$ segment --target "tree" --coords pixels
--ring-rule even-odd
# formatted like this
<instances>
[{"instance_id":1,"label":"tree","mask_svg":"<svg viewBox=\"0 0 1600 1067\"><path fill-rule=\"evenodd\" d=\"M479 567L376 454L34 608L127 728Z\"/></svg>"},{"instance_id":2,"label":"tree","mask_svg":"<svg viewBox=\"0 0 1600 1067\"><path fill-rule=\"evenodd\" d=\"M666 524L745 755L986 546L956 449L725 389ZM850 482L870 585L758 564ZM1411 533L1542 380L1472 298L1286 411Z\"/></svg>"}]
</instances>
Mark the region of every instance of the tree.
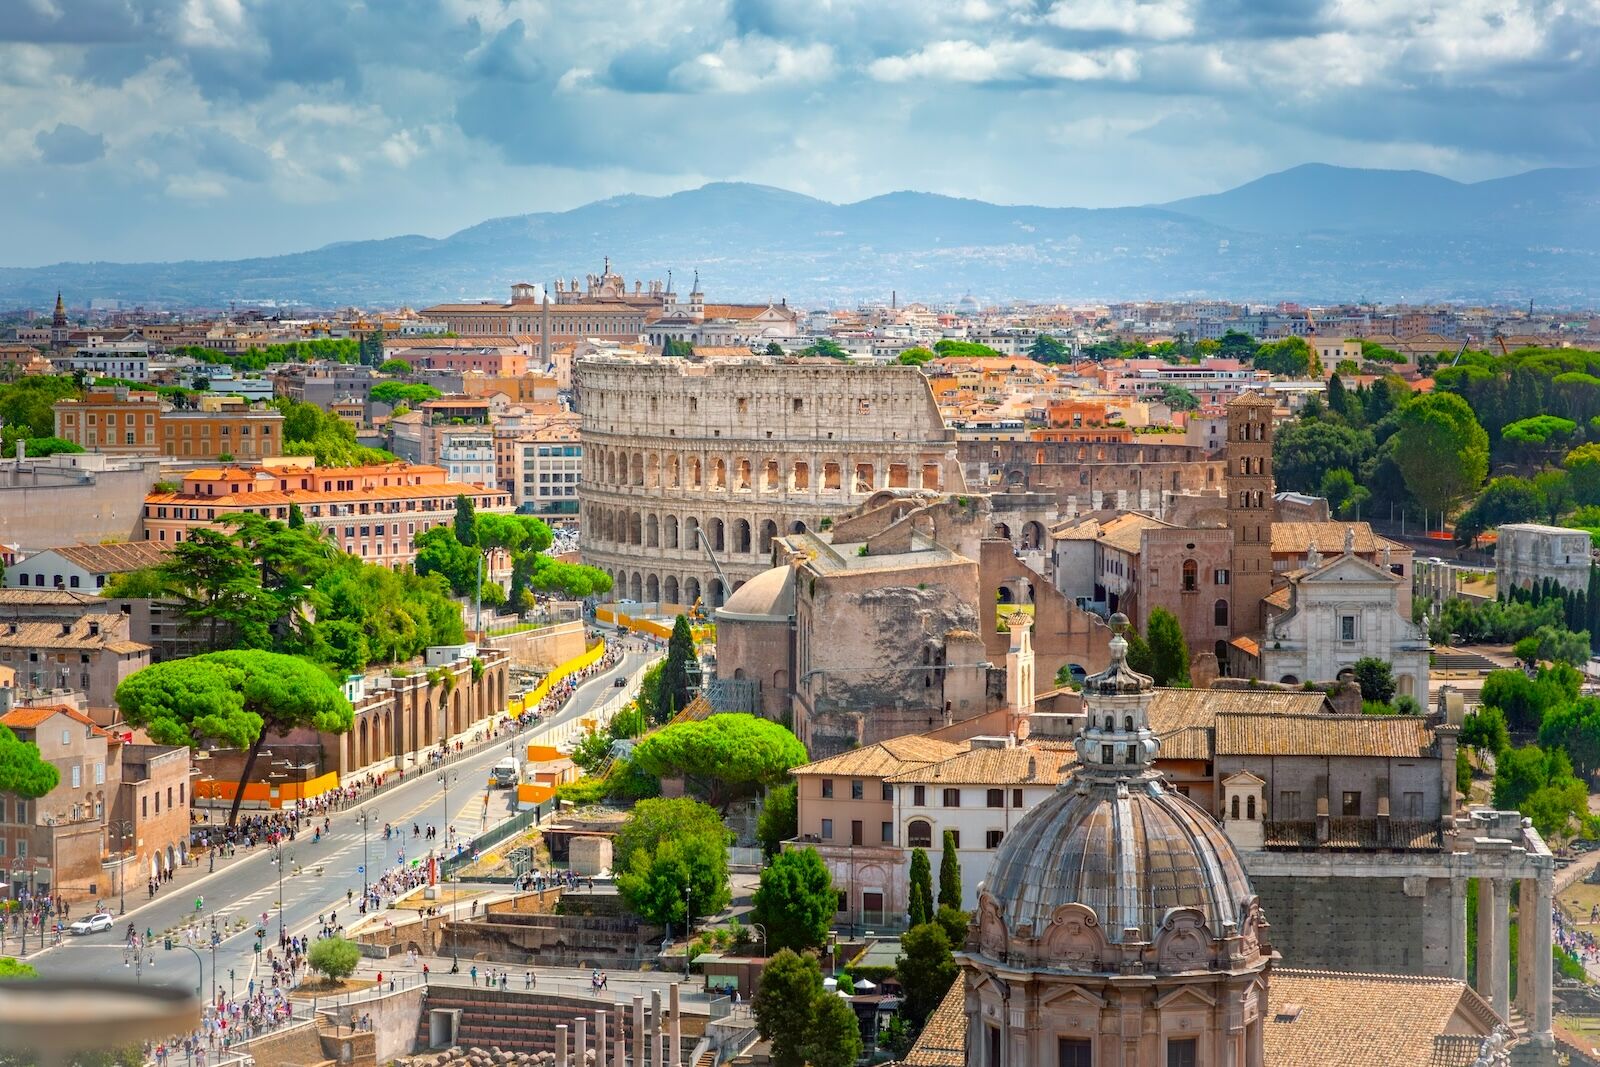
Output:
<instances>
[{"instance_id":1,"label":"tree","mask_svg":"<svg viewBox=\"0 0 1600 1067\"><path fill-rule=\"evenodd\" d=\"M658 700L662 719L668 719L687 706L694 694L694 685L690 668L698 665L698 655L688 619L683 615L678 615L674 622L659 686Z\"/></svg>"},{"instance_id":2,"label":"tree","mask_svg":"<svg viewBox=\"0 0 1600 1067\"><path fill-rule=\"evenodd\" d=\"M903 350L898 356L895 362L901 365L922 366L935 358L935 353L926 347L914 346Z\"/></svg>"},{"instance_id":3,"label":"tree","mask_svg":"<svg viewBox=\"0 0 1600 1067\"><path fill-rule=\"evenodd\" d=\"M456 497L452 528L457 541L464 546L473 547L477 546L477 528L475 506L471 497L465 494L460 494Z\"/></svg>"},{"instance_id":4,"label":"tree","mask_svg":"<svg viewBox=\"0 0 1600 1067\"><path fill-rule=\"evenodd\" d=\"M778 854L782 842L794 838L798 832L797 815L797 785L793 781L773 786L767 793L757 823L756 836L761 842L766 855L770 857Z\"/></svg>"},{"instance_id":5,"label":"tree","mask_svg":"<svg viewBox=\"0 0 1600 1067\"><path fill-rule=\"evenodd\" d=\"M896 961L896 970L904 995L902 1009L914 1026L920 1027L948 992L959 970L952 956L951 948L944 929L935 922L914 926L901 937L901 952Z\"/></svg>"},{"instance_id":6,"label":"tree","mask_svg":"<svg viewBox=\"0 0 1600 1067\"><path fill-rule=\"evenodd\" d=\"M635 806L614 839L614 858L618 870L627 868L635 851L653 851L661 842L674 838L702 835L715 836L726 845L728 833L716 811L703 803L687 798L643 800Z\"/></svg>"},{"instance_id":7,"label":"tree","mask_svg":"<svg viewBox=\"0 0 1600 1067\"><path fill-rule=\"evenodd\" d=\"M245 789L259 754L269 735L281 737L296 729L312 729L322 733L343 734L353 725L353 709L341 690L322 669L302 658L257 650L229 650L153 664L124 679L114 697L129 725L144 728L158 743L196 748L207 742L217 742L246 752L228 824L236 822Z\"/></svg>"},{"instance_id":8,"label":"tree","mask_svg":"<svg viewBox=\"0 0 1600 1067\"><path fill-rule=\"evenodd\" d=\"M1547 501L1545 494L1536 484L1524 478L1513 476L1501 476L1491 480L1470 506L1461 513L1455 524L1455 538L1458 543L1469 544L1482 533L1508 523L1522 522L1537 518L1544 512Z\"/></svg>"},{"instance_id":9,"label":"tree","mask_svg":"<svg viewBox=\"0 0 1600 1067\"><path fill-rule=\"evenodd\" d=\"M303 512L297 503L291 503L287 522L288 528L297 530L305 528L305 520Z\"/></svg>"},{"instance_id":10,"label":"tree","mask_svg":"<svg viewBox=\"0 0 1600 1067\"><path fill-rule=\"evenodd\" d=\"M316 940L308 951L307 960L312 969L323 975L329 980L341 980L353 974L361 957L360 947L354 942L338 936Z\"/></svg>"},{"instance_id":11,"label":"tree","mask_svg":"<svg viewBox=\"0 0 1600 1067\"><path fill-rule=\"evenodd\" d=\"M1480 706L1476 713L1466 717L1463 723L1460 738L1461 744L1478 752L1498 756L1510 747L1510 739L1504 713L1498 707Z\"/></svg>"},{"instance_id":12,"label":"tree","mask_svg":"<svg viewBox=\"0 0 1600 1067\"><path fill-rule=\"evenodd\" d=\"M977 358L1003 358L1003 354L992 347L979 343L951 338L942 338L934 344L934 350L940 357Z\"/></svg>"},{"instance_id":13,"label":"tree","mask_svg":"<svg viewBox=\"0 0 1600 1067\"><path fill-rule=\"evenodd\" d=\"M1571 477L1566 471L1559 469L1548 469L1536 473L1531 481L1542 498L1544 514L1550 524L1555 524L1561 515L1571 507L1574 501L1574 494Z\"/></svg>"},{"instance_id":14,"label":"tree","mask_svg":"<svg viewBox=\"0 0 1600 1067\"><path fill-rule=\"evenodd\" d=\"M953 947L965 944L970 921L970 914L956 907L941 905L938 909L934 921L945 930L947 939Z\"/></svg>"},{"instance_id":15,"label":"tree","mask_svg":"<svg viewBox=\"0 0 1600 1067\"><path fill-rule=\"evenodd\" d=\"M1600 444L1591 443L1580 446L1567 453L1562 463L1570 476L1570 487L1574 500L1581 505L1600 505Z\"/></svg>"},{"instance_id":16,"label":"tree","mask_svg":"<svg viewBox=\"0 0 1600 1067\"><path fill-rule=\"evenodd\" d=\"M1389 662L1376 657L1363 657L1356 662L1353 668L1355 679L1361 690L1363 700L1389 704L1392 701L1396 690L1396 685L1392 671L1392 666Z\"/></svg>"},{"instance_id":17,"label":"tree","mask_svg":"<svg viewBox=\"0 0 1600 1067\"><path fill-rule=\"evenodd\" d=\"M1545 749L1559 748L1567 754L1576 773L1584 779L1591 778L1600 767L1600 698L1585 697L1571 704L1554 709L1544 717L1538 736L1538 744Z\"/></svg>"},{"instance_id":18,"label":"tree","mask_svg":"<svg viewBox=\"0 0 1600 1067\"><path fill-rule=\"evenodd\" d=\"M1467 402L1453 393L1435 393L1415 397L1400 409L1398 429L1395 434L1395 459L1411 494L1427 509L1443 513L1482 484L1488 468L1488 437Z\"/></svg>"},{"instance_id":19,"label":"tree","mask_svg":"<svg viewBox=\"0 0 1600 1067\"><path fill-rule=\"evenodd\" d=\"M789 770L806 762L805 748L783 724L745 713L720 713L701 721L688 721L671 724L641 741L633 751L633 763L645 772L662 778L683 776L689 791L715 805L725 808L736 797L749 793L754 786L771 786L785 781Z\"/></svg>"},{"instance_id":20,"label":"tree","mask_svg":"<svg viewBox=\"0 0 1600 1067\"><path fill-rule=\"evenodd\" d=\"M798 354L802 356L823 356L843 361L849 361L849 355L836 342L829 338L819 338L806 348L800 350Z\"/></svg>"},{"instance_id":21,"label":"tree","mask_svg":"<svg viewBox=\"0 0 1600 1067\"><path fill-rule=\"evenodd\" d=\"M26 978L31 979L39 977L37 970L31 965L12 957L0 957L0 979Z\"/></svg>"},{"instance_id":22,"label":"tree","mask_svg":"<svg viewBox=\"0 0 1600 1067\"><path fill-rule=\"evenodd\" d=\"M1361 507L1370 499L1370 491L1357 483L1349 470L1339 468L1326 472L1318 489L1320 494L1328 500L1330 509L1336 517L1345 518L1359 515Z\"/></svg>"},{"instance_id":23,"label":"tree","mask_svg":"<svg viewBox=\"0 0 1600 1067\"><path fill-rule=\"evenodd\" d=\"M819 949L825 944L832 918L838 909L838 898L826 865L815 848L782 850L761 873L759 885L753 897L752 920L764 926L770 948L796 950Z\"/></svg>"},{"instance_id":24,"label":"tree","mask_svg":"<svg viewBox=\"0 0 1600 1067\"><path fill-rule=\"evenodd\" d=\"M1276 376L1295 378L1306 378L1311 372L1315 357L1304 338L1295 335L1276 341L1262 344L1256 351L1253 362L1254 367L1259 370L1265 370Z\"/></svg>"},{"instance_id":25,"label":"tree","mask_svg":"<svg viewBox=\"0 0 1600 1067\"><path fill-rule=\"evenodd\" d=\"M635 850L628 866L616 878L619 895L640 918L653 925L688 925L698 915L713 914L729 903L725 836L700 834L687 837L677 837L662 841L651 851Z\"/></svg>"},{"instance_id":26,"label":"tree","mask_svg":"<svg viewBox=\"0 0 1600 1067\"><path fill-rule=\"evenodd\" d=\"M1253 356L1258 344L1252 335L1229 328L1219 340L1218 354L1227 358L1249 359Z\"/></svg>"},{"instance_id":27,"label":"tree","mask_svg":"<svg viewBox=\"0 0 1600 1067\"><path fill-rule=\"evenodd\" d=\"M1528 816L1542 835L1547 837L1566 832L1573 823L1581 820L1587 814L1587 792L1582 781L1573 775L1571 764L1565 752L1559 749L1545 750L1534 744L1506 751L1497 761L1493 798L1494 807L1504 810L1515 809Z\"/></svg>"},{"instance_id":28,"label":"tree","mask_svg":"<svg viewBox=\"0 0 1600 1067\"><path fill-rule=\"evenodd\" d=\"M801 1067L805 1062L805 1043L812 1027L814 1001L823 990L822 973L815 957L784 949L776 953L763 970L760 983L752 1001L752 1010L760 1036L771 1043L770 1060L774 1067Z\"/></svg>"},{"instance_id":29,"label":"tree","mask_svg":"<svg viewBox=\"0 0 1600 1067\"><path fill-rule=\"evenodd\" d=\"M403 375L412 373L412 366L403 359L393 358L384 361L377 367L378 373L389 375Z\"/></svg>"},{"instance_id":30,"label":"tree","mask_svg":"<svg viewBox=\"0 0 1600 1067\"><path fill-rule=\"evenodd\" d=\"M912 927L917 927L931 921L934 915L931 870L926 852L920 848L913 848L910 862L908 918Z\"/></svg>"},{"instance_id":31,"label":"tree","mask_svg":"<svg viewBox=\"0 0 1600 1067\"><path fill-rule=\"evenodd\" d=\"M903 1060L913 1047L915 1036L902 1014L896 1013L883 1025L879 1032L877 1042L879 1048L887 1053L897 1061Z\"/></svg>"},{"instance_id":32,"label":"tree","mask_svg":"<svg viewBox=\"0 0 1600 1067\"><path fill-rule=\"evenodd\" d=\"M262 588L256 562L242 546L224 530L199 527L191 531L187 539L173 546L170 556L157 568L176 599L186 629L204 625L206 646L213 651L228 647L264 648L271 644L270 625L283 616L279 606Z\"/></svg>"},{"instance_id":33,"label":"tree","mask_svg":"<svg viewBox=\"0 0 1600 1067\"><path fill-rule=\"evenodd\" d=\"M769 341L765 349L765 354L769 356L783 356L785 353L782 345L775 341Z\"/></svg>"},{"instance_id":34,"label":"tree","mask_svg":"<svg viewBox=\"0 0 1600 1067\"><path fill-rule=\"evenodd\" d=\"M1152 661L1155 685L1186 687L1190 684L1188 651L1178 618L1164 608L1156 607L1151 612L1147 627L1147 641Z\"/></svg>"},{"instance_id":35,"label":"tree","mask_svg":"<svg viewBox=\"0 0 1600 1067\"><path fill-rule=\"evenodd\" d=\"M0 794L11 794L31 799L44 797L59 785L59 771L54 765L42 759L38 745L31 741L22 741L7 727L0 725Z\"/></svg>"},{"instance_id":36,"label":"tree","mask_svg":"<svg viewBox=\"0 0 1600 1067\"><path fill-rule=\"evenodd\" d=\"M801 1052L808 1067L853 1067L862 1054L862 1045L859 1024L854 1008L845 999L819 992L812 999L812 1017L806 1038L802 1043Z\"/></svg>"},{"instance_id":37,"label":"tree","mask_svg":"<svg viewBox=\"0 0 1600 1067\"><path fill-rule=\"evenodd\" d=\"M1199 399L1192 391L1173 383L1163 383L1160 390L1161 399L1171 410L1185 412L1198 410L1200 403Z\"/></svg>"},{"instance_id":38,"label":"tree","mask_svg":"<svg viewBox=\"0 0 1600 1067\"><path fill-rule=\"evenodd\" d=\"M1541 414L1506 424L1501 430L1502 447L1518 462L1529 467L1548 461L1570 441L1577 430L1577 423L1572 420L1546 414Z\"/></svg>"},{"instance_id":39,"label":"tree","mask_svg":"<svg viewBox=\"0 0 1600 1067\"><path fill-rule=\"evenodd\" d=\"M1316 494L1329 471L1340 469L1358 473L1377 451L1373 435L1368 431L1325 420L1299 420L1283 427L1274 437L1273 460L1275 482L1280 489Z\"/></svg>"},{"instance_id":40,"label":"tree","mask_svg":"<svg viewBox=\"0 0 1600 1067\"><path fill-rule=\"evenodd\" d=\"M1537 731L1545 714L1556 707L1577 699L1581 676L1568 665L1541 668L1533 679L1520 670L1495 670L1486 675L1480 691L1481 704L1501 709L1511 729L1521 731Z\"/></svg>"},{"instance_id":41,"label":"tree","mask_svg":"<svg viewBox=\"0 0 1600 1067\"><path fill-rule=\"evenodd\" d=\"M395 407L403 405L412 409L443 395L441 391L433 386L421 383L405 383L391 380L378 383L371 388L369 396L372 401Z\"/></svg>"},{"instance_id":42,"label":"tree","mask_svg":"<svg viewBox=\"0 0 1600 1067\"><path fill-rule=\"evenodd\" d=\"M662 356L686 358L694 356L694 347L690 341L679 338L672 338L665 341L662 352Z\"/></svg>"},{"instance_id":43,"label":"tree","mask_svg":"<svg viewBox=\"0 0 1600 1067\"><path fill-rule=\"evenodd\" d=\"M1328 381L1327 390L1327 409L1348 422L1352 412L1352 404L1348 393L1343 384L1341 373L1354 373L1356 369L1353 361L1341 360Z\"/></svg>"},{"instance_id":44,"label":"tree","mask_svg":"<svg viewBox=\"0 0 1600 1067\"><path fill-rule=\"evenodd\" d=\"M1050 334L1042 333L1035 336L1028 353L1031 358L1042 363L1059 363L1068 361L1071 355L1069 347L1064 343Z\"/></svg>"},{"instance_id":45,"label":"tree","mask_svg":"<svg viewBox=\"0 0 1600 1067\"><path fill-rule=\"evenodd\" d=\"M416 573L424 575L436 574L441 576L457 596L469 596L477 582L478 552L462 543L449 527L438 526L417 535L414 540Z\"/></svg>"},{"instance_id":46,"label":"tree","mask_svg":"<svg viewBox=\"0 0 1600 1067\"><path fill-rule=\"evenodd\" d=\"M937 900L941 910L946 907L959 910L962 904L962 881L953 830L946 829L943 833L940 870Z\"/></svg>"}]
</instances>

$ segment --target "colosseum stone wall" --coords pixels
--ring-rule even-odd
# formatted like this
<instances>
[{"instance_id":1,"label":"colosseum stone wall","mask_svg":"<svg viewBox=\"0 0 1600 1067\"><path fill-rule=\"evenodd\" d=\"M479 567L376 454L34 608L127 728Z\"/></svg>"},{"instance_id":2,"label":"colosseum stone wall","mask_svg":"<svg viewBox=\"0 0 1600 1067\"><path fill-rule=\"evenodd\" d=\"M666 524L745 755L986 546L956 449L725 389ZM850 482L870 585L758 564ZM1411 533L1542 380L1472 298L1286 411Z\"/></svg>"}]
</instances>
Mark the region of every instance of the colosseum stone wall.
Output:
<instances>
[{"instance_id":1,"label":"colosseum stone wall","mask_svg":"<svg viewBox=\"0 0 1600 1067\"><path fill-rule=\"evenodd\" d=\"M733 589L772 565L772 540L781 534L819 529L882 488L960 489L962 482L951 431L945 427L925 377L913 367L853 365L826 360L787 362L758 359L703 363L675 358L598 356L579 359L575 370L585 463L580 486L582 560L613 575L615 596L640 601L719 606ZM707 544L727 577L726 589L706 553Z\"/></svg>"}]
</instances>

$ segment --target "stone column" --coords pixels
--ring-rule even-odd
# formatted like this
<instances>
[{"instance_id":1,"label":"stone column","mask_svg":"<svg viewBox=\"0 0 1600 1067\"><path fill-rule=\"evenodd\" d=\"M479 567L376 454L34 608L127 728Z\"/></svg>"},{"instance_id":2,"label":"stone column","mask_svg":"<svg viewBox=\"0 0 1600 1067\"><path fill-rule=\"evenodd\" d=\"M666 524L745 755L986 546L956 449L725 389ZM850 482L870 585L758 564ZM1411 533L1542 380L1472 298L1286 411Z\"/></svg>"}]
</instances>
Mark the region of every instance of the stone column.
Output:
<instances>
[{"instance_id":1,"label":"stone column","mask_svg":"<svg viewBox=\"0 0 1600 1067\"><path fill-rule=\"evenodd\" d=\"M596 1009L594 1016L594 1029L595 1063L596 1067L607 1067L607 1033L606 1024L607 1014L604 1009Z\"/></svg>"},{"instance_id":2,"label":"stone column","mask_svg":"<svg viewBox=\"0 0 1600 1067\"><path fill-rule=\"evenodd\" d=\"M556 1067L569 1067L568 1040L568 1027L564 1024L556 1024Z\"/></svg>"},{"instance_id":3,"label":"stone column","mask_svg":"<svg viewBox=\"0 0 1600 1067\"><path fill-rule=\"evenodd\" d=\"M1519 930L1519 937L1527 937L1532 943L1532 968L1533 1012L1530 1020L1532 1036L1539 1044L1548 1046L1553 1043L1552 1022L1552 990L1554 965L1552 953L1553 887L1553 871L1543 870L1536 879L1531 880L1534 884L1533 905L1527 924ZM1525 889L1523 897L1525 903L1528 899Z\"/></svg>"},{"instance_id":4,"label":"stone column","mask_svg":"<svg viewBox=\"0 0 1600 1067\"><path fill-rule=\"evenodd\" d=\"M669 1032L670 1046L666 1063L667 1067L678 1067L681 1050L680 985L675 982L669 989L670 1028Z\"/></svg>"},{"instance_id":5,"label":"stone column","mask_svg":"<svg viewBox=\"0 0 1600 1067\"><path fill-rule=\"evenodd\" d=\"M1514 971L1518 978L1514 1007L1526 1021L1531 1019L1535 993L1532 981L1534 939L1530 926L1534 919L1536 879L1520 878L1516 884L1519 891L1517 910L1519 934Z\"/></svg>"},{"instance_id":6,"label":"stone column","mask_svg":"<svg viewBox=\"0 0 1600 1067\"><path fill-rule=\"evenodd\" d=\"M626 1014L623 1005L619 1003L615 1006L614 1033L614 1047L612 1061L615 1067L627 1067Z\"/></svg>"},{"instance_id":7,"label":"stone column","mask_svg":"<svg viewBox=\"0 0 1600 1067\"><path fill-rule=\"evenodd\" d=\"M632 1040L632 1062L630 1067L644 1067L645 1061L645 1022L643 1002L643 995L635 994L632 999L632 1023L633 1027Z\"/></svg>"},{"instance_id":8,"label":"stone column","mask_svg":"<svg viewBox=\"0 0 1600 1067\"><path fill-rule=\"evenodd\" d=\"M1506 920L1503 912L1497 915L1491 878L1479 877L1478 882L1478 902L1476 963L1477 991L1493 1008L1494 976L1498 971L1502 973L1506 970L1507 962L1504 956L1496 957L1499 942L1497 928L1504 925Z\"/></svg>"},{"instance_id":9,"label":"stone column","mask_svg":"<svg viewBox=\"0 0 1600 1067\"><path fill-rule=\"evenodd\" d=\"M574 1067L585 1067L585 1059L587 1047L587 1020L581 1016L575 1020L574 1027L575 1036L574 1041L575 1048L574 1061Z\"/></svg>"},{"instance_id":10,"label":"stone column","mask_svg":"<svg viewBox=\"0 0 1600 1067\"><path fill-rule=\"evenodd\" d=\"M651 1006L650 1010L651 1028L651 1040L650 1057L653 1067L660 1067L665 1061L661 1058L662 1038L664 1031L660 989L651 990Z\"/></svg>"},{"instance_id":11,"label":"stone column","mask_svg":"<svg viewBox=\"0 0 1600 1067\"><path fill-rule=\"evenodd\" d=\"M1464 982L1468 972L1467 946L1466 878L1453 873L1449 880L1448 898L1450 910L1448 920L1448 950L1447 954L1450 977Z\"/></svg>"},{"instance_id":12,"label":"stone column","mask_svg":"<svg viewBox=\"0 0 1600 1067\"><path fill-rule=\"evenodd\" d=\"M1493 906L1495 918L1493 958L1496 965L1491 977L1492 1005L1502 1020L1509 1019L1510 1008L1509 991L1509 884L1504 878L1491 879ZM1480 928L1480 945L1483 938L1483 932Z\"/></svg>"}]
</instances>

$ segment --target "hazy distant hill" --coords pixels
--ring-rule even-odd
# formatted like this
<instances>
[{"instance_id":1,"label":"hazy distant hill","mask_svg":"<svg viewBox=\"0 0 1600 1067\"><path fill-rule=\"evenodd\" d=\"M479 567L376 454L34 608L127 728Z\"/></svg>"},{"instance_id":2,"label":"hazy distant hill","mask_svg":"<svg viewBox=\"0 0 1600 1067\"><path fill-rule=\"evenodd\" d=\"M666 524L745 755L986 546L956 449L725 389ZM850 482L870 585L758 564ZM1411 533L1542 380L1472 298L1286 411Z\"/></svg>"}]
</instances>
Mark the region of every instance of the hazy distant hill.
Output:
<instances>
[{"instance_id":1,"label":"hazy distant hill","mask_svg":"<svg viewBox=\"0 0 1600 1067\"><path fill-rule=\"evenodd\" d=\"M766 186L720 182L664 197L622 196L564 211L493 219L441 239L411 236L339 244L292 255L234 261L137 264L69 263L47 267L0 269L0 306L46 305L60 288L77 304L94 297L182 305L268 300L317 306L423 304L445 299L504 298L512 281L544 281L596 271L603 253L629 278L675 275L681 292L694 269L713 299L786 299L809 306L869 297L953 298L969 291L987 300L1209 296L1242 298L1535 300L1543 304L1600 302L1600 168L1541 171L1465 185L1432 174L1305 165L1224 192L1156 206L1103 209L1016 207L908 191L841 206Z\"/></svg>"}]
</instances>

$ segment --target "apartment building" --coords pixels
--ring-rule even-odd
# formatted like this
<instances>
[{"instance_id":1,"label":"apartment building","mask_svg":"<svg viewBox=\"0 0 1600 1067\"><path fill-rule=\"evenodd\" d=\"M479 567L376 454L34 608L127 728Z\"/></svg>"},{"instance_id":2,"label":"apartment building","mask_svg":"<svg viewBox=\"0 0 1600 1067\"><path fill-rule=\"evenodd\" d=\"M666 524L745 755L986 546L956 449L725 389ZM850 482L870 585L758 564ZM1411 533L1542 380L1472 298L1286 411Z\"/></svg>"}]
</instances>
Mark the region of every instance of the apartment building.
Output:
<instances>
[{"instance_id":1,"label":"apartment building","mask_svg":"<svg viewBox=\"0 0 1600 1067\"><path fill-rule=\"evenodd\" d=\"M150 376L149 345L144 341L106 341L91 338L90 343L76 347L68 354L53 357L52 361L57 373L70 374L80 371L91 377L109 377L140 382L148 381Z\"/></svg>"},{"instance_id":2,"label":"apartment building","mask_svg":"<svg viewBox=\"0 0 1600 1067\"><path fill-rule=\"evenodd\" d=\"M576 426L555 424L521 437L515 442L514 453L513 494L518 507L542 516L576 516L578 512L578 491L581 477L583 449Z\"/></svg>"},{"instance_id":3,"label":"apartment building","mask_svg":"<svg viewBox=\"0 0 1600 1067\"><path fill-rule=\"evenodd\" d=\"M509 492L451 480L443 467L399 462L352 468L317 468L285 460L259 467L211 467L190 471L176 491L151 493L145 500L145 538L159 542L181 542L189 531L246 512L287 521L292 507L298 506L307 524L331 533L344 552L393 568L414 563L413 538L427 529L452 522L458 496L467 495L479 511L508 513L514 509Z\"/></svg>"},{"instance_id":4,"label":"apartment building","mask_svg":"<svg viewBox=\"0 0 1600 1067\"><path fill-rule=\"evenodd\" d=\"M255 460L282 455L283 414L264 404L253 405L237 396L202 395L195 409L178 409L163 402L155 392L118 387L110 390L90 390L82 400L61 400L54 405L55 434L90 451L114 454L164 456L209 461L224 459Z\"/></svg>"},{"instance_id":5,"label":"apartment building","mask_svg":"<svg viewBox=\"0 0 1600 1067\"><path fill-rule=\"evenodd\" d=\"M156 565L165 559L167 550L155 542L131 541L105 544L79 544L39 552L18 561L6 570L2 584L9 588L41 588L79 590L99 590L113 576Z\"/></svg>"},{"instance_id":6,"label":"apartment building","mask_svg":"<svg viewBox=\"0 0 1600 1067\"><path fill-rule=\"evenodd\" d=\"M103 833L110 802L115 802L118 785L109 734L84 714L66 705L9 708L0 720L19 740L36 744L43 759L55 767L60 777L57 787L38 800L0 793L0 870L9 873L9 896L60 891L69 896L102 895L109 891L101 865L103 853Z\"/></svg>"},{"instance_id":7,"label":"apartment building","mask_svg":"<svg viewBox=\"0 0 1600 1067\"><path fill-rule=\"evenodd\" d=\"M131 639L129 618L107 604L107 611L66 611L55 617L12 617L0 623L0 665L16 671L16 689L23 694L82 691L91 707L113 707L116 688L124 679L151 663L150 646Z\"/></svg>"}]
</instances>

